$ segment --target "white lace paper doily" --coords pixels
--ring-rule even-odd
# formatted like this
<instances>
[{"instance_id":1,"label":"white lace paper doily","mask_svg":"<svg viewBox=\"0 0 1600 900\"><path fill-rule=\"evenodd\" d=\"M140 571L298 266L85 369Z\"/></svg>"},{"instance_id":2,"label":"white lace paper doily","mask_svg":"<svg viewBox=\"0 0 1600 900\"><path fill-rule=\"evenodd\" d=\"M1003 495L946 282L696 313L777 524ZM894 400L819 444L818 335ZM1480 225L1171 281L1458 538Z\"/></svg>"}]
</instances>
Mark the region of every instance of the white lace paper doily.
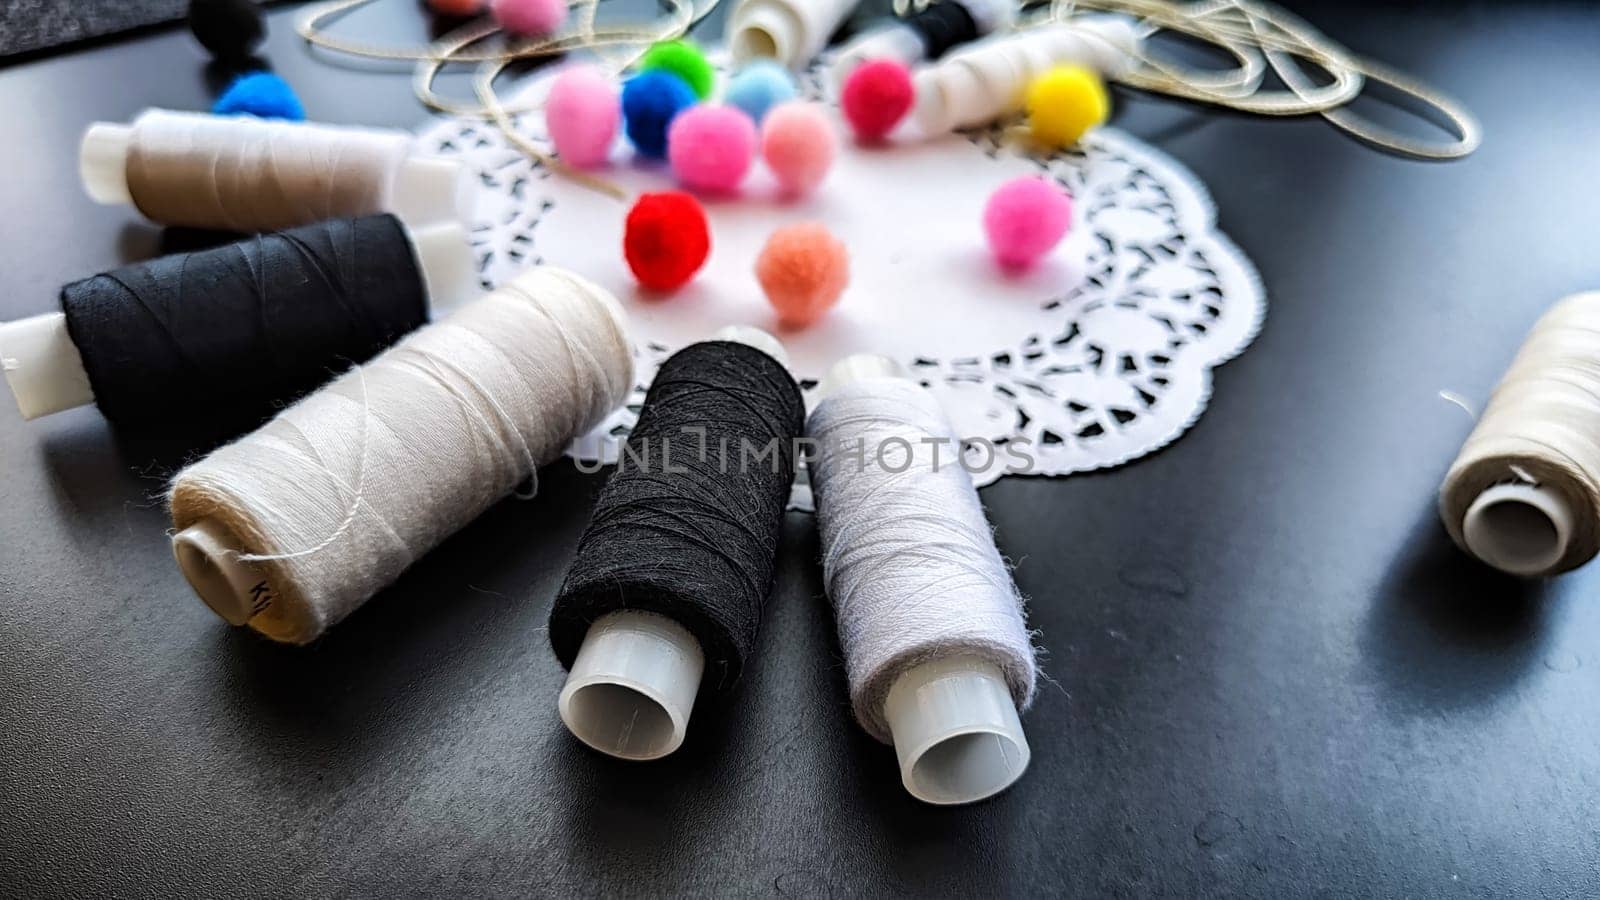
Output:
<instances>
[{"instance_id":1,"label":"white lace paper doily","mask_svg":"<svg viewBox=\"0 0 1600 900\"><path fill-rule=\"evenodd\" d=\"M1063 475L1126 463L1172 442L1196 420L1210 396L1210 369L1243 351L1258 330L1266 309L1261 283L1248 259L1215 226L1215 208L1199 181L1168 156L1111 127L1094 131L1076 152L1031 159L1008 147L999 129L868 150L844 141L828 180L810 197L786 203L758 160L737 198L703 198L712 228L712 257L690 286L664 297L639 290L620 253L626 205L564 179L520 153L489 122L461 117L443 120L420 135L422 150L465 159L480 177L472 236L486 288L532 264L549 263L575 270L614 292L630 314L640 381L626 405L568 451L576 459L614 461L656 369L673 352L730 324L756 325L779 335L811 403L816 383L836 359L871 351L898 359L940 399L959 435L973 441L969 468L980 487L1008 474ZM782 331L752 272L766 236L783 223L821 220L850 247L852 282L839 304L821 321L803 330ZM981 211L991 190L1012 176L1043 172L1061 182L1074 200L1074 227L1063 249L1021 276L1003 274L990 262L981 230ZM639 161L620 139L604 176L635 192L678 189L664 164ZM517 117L518 131L549 148L540 112ZM546 75L525 88L536 96L550 85ZM810 495L802 482L794 504L809 509Z\"/></svg>"}]
</instances>

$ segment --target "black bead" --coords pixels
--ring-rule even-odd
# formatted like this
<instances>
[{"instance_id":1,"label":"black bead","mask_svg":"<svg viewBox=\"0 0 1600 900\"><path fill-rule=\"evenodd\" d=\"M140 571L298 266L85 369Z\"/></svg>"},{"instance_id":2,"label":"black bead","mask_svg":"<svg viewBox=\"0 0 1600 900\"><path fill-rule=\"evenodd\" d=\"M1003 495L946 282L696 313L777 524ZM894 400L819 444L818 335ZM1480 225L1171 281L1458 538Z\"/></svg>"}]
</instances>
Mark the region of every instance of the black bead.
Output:
<instances>
[{"instance_id":1,"label":"black bead","mask_svg":"<svg viewBox=\"0 0 1600 900\"><path fill-rule=\"evenodd\" d=\"M191 0L188 19L191 30L200 43L217 58L227 60L241 60L248 57L265 36L265 25L260 11L254 0Z\"/></svg>"}]
</instances>

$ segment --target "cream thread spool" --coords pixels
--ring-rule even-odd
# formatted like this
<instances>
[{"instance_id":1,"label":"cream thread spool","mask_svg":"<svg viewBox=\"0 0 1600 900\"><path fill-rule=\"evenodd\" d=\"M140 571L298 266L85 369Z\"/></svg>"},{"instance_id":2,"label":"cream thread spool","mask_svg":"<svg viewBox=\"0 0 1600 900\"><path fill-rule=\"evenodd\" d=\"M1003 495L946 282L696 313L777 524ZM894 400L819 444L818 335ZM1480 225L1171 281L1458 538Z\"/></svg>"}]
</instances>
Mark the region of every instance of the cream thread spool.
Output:
<instances>
[{"instance_id":1,"label":"cream thread spool","mask_svg":"<svg viewBox=\"0 0 1600 900\"><path fill-rule=\"evenodd\" d=\"M726 39L734 64L739 65L758 59L773 59L792 69L802 69L821 52L832 35L852 12L859 0L741 0L729 16Z\"/></svg>"},{"instance_id":2,"label":"cream thread spool","mask_svg":"<svg viewBox=\"0 0 1600 900\"><path fill-rule=\"evenodd\" d=\"M1054 66L1072 63L1093 67L1109 81L1131 70L1143 42L1133 23L1122 16L1084 16L1067 23L1038 26L978 42L914 73L916 100L910 122L925 136L936 136L961 128L983 125L1022 111L1027 85Z\"/></svg>"},{"instance_id":3,"label":"cream thread spool","mask_svg":"<svg viewBox=\"0 0 1600 900\"><path fill-rule=\"evenodd\" d=\"M622 609L597 618L589 628L558 699L558 714L569 731L586 745L609 755L628 760L654 760L672 753L683 743L705 669L705 654L694 636L676 621L658 613ZM789 357L778 339L763 330L747 326L726 326L713 335L714 340L732 341L755 347L786 367Z\"/></svg>"},{"instance_id":4,"label":"cream thread spool","mask_svg":"<svg viewBox=\"0 0 1600 900\"><path fill-rule=\"evenodd\" d=\"M632 356L620 304L601 288L562 270L538 267L441 321L423 327L386 352L287 409L267 425L179 473L170 492L176 562L200 599L229 624L249 626L274 640L305 644L353 611L420 557L527 479L624 400L633 383ZM304 468L292 473L284 459Z\"/></svg>"},{"instance_id":5,"label":"cream thread spool","mask_svg":"<svg viewBox=\"0 0 1600 900\"><path fill-rule=\"evenodd\" d=\"M1600 291L1575 295L1556 304L1535 323L1447 474L1438 496L1441 520L1457 545L1485 563L1510 574L1528 577L1556 575L1585 564L1600 551Z\"/></svg>"},{"instance_id":6,"label":"cream thread spool","mask_svg":"<svg viewBox=\"0 0 1600 900\"><path fill-rule=\"evenodd\" d=\"M96 402L79 350L72 340L63 312L52 312L0 324L0 368L25 421ZM438 312L446 311L478 294L480 290L465 229L455 222L445 221L418 228L403 226L417 260L431 307Z\"/></svg>"},{"instance_id":7,"label":"cream thread spool","mask_svg":"<svg viewBox=\"0 0 1600 900\"><path fill-rule=\"evenodd\" d=\"M996 662L998 649L990 645L983 654L962 649L961 642L938 638L925 647L902 648L893 655L899 661L882 664L889 672L870 671L868 681L892 674L892 680L879 696L860 683L856 664L850 659L852 699L859 722L876 737L893 743L906 790L922 801L943 805L975 802L1005 790L1024 773L1032 755L1020 722L1019 709L1031 694L1035 667L1026 632L1011 638L1027 647L1022 664L1028 689L1023 694ZM863 354L842 359L831 368L819 386L822 399L813 415L813 423L829 402L855 387L906 379L904 368L887 358ZM837 543L866 538L860 533L841 534L848 528L836 519L850 513L828 494L830 477L833 465L813 455L812 482L818 493L818 517L823 533L828 589L837 609L835 576L842 576ZM816 453L829 454L827 429L811 429L813 438L824 444ZM977 506L976 494L967 480L971 506ZM966 476L954 460L946 460L948 466ZM881 702L881 709L863 709L861 705ZM842 632L840 641L848 646L853 642ZM950 511L956 519L969 511Z\"/></svg>"},{"instance_id":8,"label":"cream thread spool","mask_svg":"<svg viewBox=\"0 0 1600 900\"><path fill-rule=\"evenodd\" d=\"M90 198L105 205L132 204L148 219L163 224L247 232L277 230L331 218L391 212L414 226L444 220L467 221L472 204L469 171L457 161L413 154L414 137L404 132L240 117L221 117L150 109L127 125L97 121L86 130L80 148L80 175Z\"/></svg>"}]
</instances>

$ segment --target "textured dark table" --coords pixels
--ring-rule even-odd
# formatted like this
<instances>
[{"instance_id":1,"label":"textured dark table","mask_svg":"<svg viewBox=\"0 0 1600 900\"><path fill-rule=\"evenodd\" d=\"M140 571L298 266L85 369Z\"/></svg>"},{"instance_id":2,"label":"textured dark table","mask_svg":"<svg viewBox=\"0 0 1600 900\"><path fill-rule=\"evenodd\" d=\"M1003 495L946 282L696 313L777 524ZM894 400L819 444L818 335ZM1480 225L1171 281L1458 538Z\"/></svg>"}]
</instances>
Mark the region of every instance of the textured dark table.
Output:
<instances>
[{"instance_id":1,"label":"textured dark table","mask_svg":"<svg viewBox=\"0 0 1600 900\"><path fill-rule=\"evenodd\" d=\"M1434 489L1470 423L1438 390L1482 400L1540 310L1567 292L1600 286L1600 51L1600 9L1556 5L1348 11L1330 5L1307 13L1339 38L1451 88L1482 116L1489 136L1477 156L1449 166L1398 161L1352 143L1317 121L1288 123L1219 116L1125 95L1118 123L1183 159L1212 189L1224 228L1258 264L1271 296L1267 325L1252 349L1217 372L1213 403L1189 435L1155 456L1110 472L1058 481L1007 479L982 494L1047 647L1052 679L1027 720L1033 767L1009 793L971 808L929 809L900 788L892 754L850 723L809 520L792 516L758 661L732 708L696 716L688 744L667 762L635 766L588 753L560 728L553 702L562 679L541 627L600 482L556 465L538 502L499 505L314 647L288 650L226 627L193 598L171 562L158 495L172 459L164 449L117 441L88 408L27 425L0 403L0 895L784 894L812 896L890 894L1592 895L1600 880L1600 605L1593 568L1544 585L1514 583L1470 562L1450 547L1434 515ZM90 119L124 119L148 104L194 109L208 97L199 49L174 32L0 71L0 107L15 111L0 157L2 317L45 312L59 283L155 251L160 235L124 210L94 207L76 185L74 142ZM280 13L269 52L319 119L403 125L419 120L405 77L379 66L328 66L297 45ZM385 28L421 34L409 5L395 2Z\"/></svg>"}]
</instances>

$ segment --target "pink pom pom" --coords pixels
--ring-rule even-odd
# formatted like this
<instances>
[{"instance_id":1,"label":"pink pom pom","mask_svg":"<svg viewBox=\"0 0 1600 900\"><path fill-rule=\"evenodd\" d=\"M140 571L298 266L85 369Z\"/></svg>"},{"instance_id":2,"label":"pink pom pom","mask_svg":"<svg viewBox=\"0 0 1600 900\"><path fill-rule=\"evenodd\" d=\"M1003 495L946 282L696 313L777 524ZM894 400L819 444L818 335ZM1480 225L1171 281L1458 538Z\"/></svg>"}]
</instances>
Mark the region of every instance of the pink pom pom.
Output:
<instances>
[{"instance_id":1,"label":"pink pom pom","mask_svg":"<svg viewBox=\"0 0 1600 900\"><path fill-rule=\"evenodd\" d=\"M567 16L567 3L563 0L491 0L491 15L501 27L512 34L523 36L541 36L550 34L561 26Z\"/></svg>"},{"instance_id":2,"label":"pink pom pom","mask_svg":"<svg viewBox=\"0 0 1600 900\"><path fill-rule=\"evenodd\" d=\"M620 121L619 89L597 66L574 64L557 75L550 89L544 108L547 130L561 159L570 165L581 168L591 168L605 163L618 130Z\"/></svg>"},{"instance_id":3,"label":"pink pom pom","mask_svg":"<svg viewBox=\"0 0 1600 900\"><path fill-rule=\"evenodd\" d=\"M915 94L910 71L905 65L895 60L881 59L863 63L849 73L841 90L840 104L846 118L860 140L868 142L880 141L887 136L912 108Z\"/></svg>"},{"instance_id":4,"label":"pink pom pom","mask_svg":"<svg viewBox=\"0 0 1600 900\"><path fill-rule=\"evenodd\" d=\"M835 157L837 137L827 114L818 104L791 100L771 109L762 124L762 153L766 163L783 189L790 194L803 194L812 190L823 180Z\"/></svg>"},{"instance_id":5,"label":"pink pom pom","mask_svg":"<svg viewBox=\"0 0 1600 900\"><path fill-rule=\"evenodd\" d=\"M820 223L800 223L782 227L773 232L759 255L756 265L757 278L783 324L792 327L803 327L814 322L835 305L849 281L848 249Z\"/></svg>"},{"instance_id":6,"label":"pink pom pom","mask_svg":"<svg viewBox=\"0 0 1600 900\"><path fill-rule=\"evenodd\" d=\"M681 183L690 188L710 192L728 192L736 189L749 170L756 148L756 128L747 115L736 108L719 105L698 105L682 112L673 119L668 132L668 158L674 173Z\"/></svg>"},{"instance_id":7,"label":"pink pom pom","mask_svg":"<svg viewBox=\"0 0 1600 900\"><path fill-rule=\"evenodd\" d=\"M1055 246L1068 231L1071 221L1071 200L1059 186L1039 176L1021 176L1002 185L991 195L984 210L983 223L991 250L998 262L1007 267L1022 267L1032 264Z\"/></svg>"}]
</instances>

